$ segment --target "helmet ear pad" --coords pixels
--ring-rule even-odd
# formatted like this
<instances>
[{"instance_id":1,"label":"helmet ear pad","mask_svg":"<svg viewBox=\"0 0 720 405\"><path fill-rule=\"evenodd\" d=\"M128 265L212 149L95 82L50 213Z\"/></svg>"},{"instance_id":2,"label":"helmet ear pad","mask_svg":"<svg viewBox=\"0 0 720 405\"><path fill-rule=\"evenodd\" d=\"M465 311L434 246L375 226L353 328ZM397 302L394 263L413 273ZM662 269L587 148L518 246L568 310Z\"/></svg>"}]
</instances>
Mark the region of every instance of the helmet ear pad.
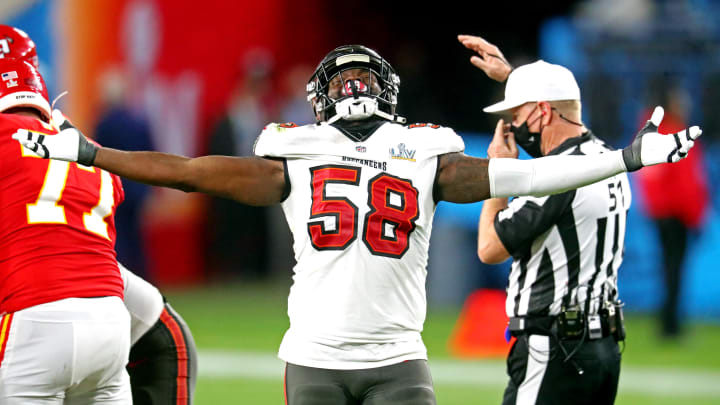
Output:
<instances>
[{"instance_id":1,"label":"helmet ear pad","mask_svg":"<svg viewBox=\"0 0 720 405\"><path fill-rule=\"evenodd\" d=\"M324 98L313 98L315 99L311 100L311 104L313 109L313 113L316 119L316 121L320 122L325 120L324 118L325 112L324 108L325 102Z\"/></svg>"}]
</instances>

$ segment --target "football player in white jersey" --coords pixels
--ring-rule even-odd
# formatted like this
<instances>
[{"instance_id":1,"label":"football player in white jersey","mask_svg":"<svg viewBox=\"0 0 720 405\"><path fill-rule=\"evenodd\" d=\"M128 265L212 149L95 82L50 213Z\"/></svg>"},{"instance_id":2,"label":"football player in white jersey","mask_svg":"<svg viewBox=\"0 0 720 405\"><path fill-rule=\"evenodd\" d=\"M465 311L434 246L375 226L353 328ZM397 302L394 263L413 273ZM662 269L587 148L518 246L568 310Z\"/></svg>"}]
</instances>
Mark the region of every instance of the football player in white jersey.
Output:
<instances>
[{"instance_id":1,"label":"football player in white jersey","mask_svg":"<svg viewBox=\"0 0 720 405\"><path fill-rule=\"evenodd\" d=\"M659 136L652 126L644 128L629 147L622 151L586 156L555 156L527 161L473 158L463 154L464 142L452 129L426 124L403 126L404 119L395 112L400 81L392 66L374 51L360 45L337 47L322 60L306 87L318 124L297 127L291 124L269 124L256 141L254 157L210 156L191 158L155 152L129 152L94 146L77 129L68 129L53 137L22 130L12 136L39 156L94 165L139 182L207 193L254 205L281 203L294 238L296 265L288 303L290 326L281 345L279 356L287 362L285 392L288 404L432 404L436 402L421 335L426 309L425 281L429 239L435 207L439 201L465 203L503 196L550 194L574 188L626 171L683 158L701 132L696 126L677 139Z\"/></svg>"}]
</instances>

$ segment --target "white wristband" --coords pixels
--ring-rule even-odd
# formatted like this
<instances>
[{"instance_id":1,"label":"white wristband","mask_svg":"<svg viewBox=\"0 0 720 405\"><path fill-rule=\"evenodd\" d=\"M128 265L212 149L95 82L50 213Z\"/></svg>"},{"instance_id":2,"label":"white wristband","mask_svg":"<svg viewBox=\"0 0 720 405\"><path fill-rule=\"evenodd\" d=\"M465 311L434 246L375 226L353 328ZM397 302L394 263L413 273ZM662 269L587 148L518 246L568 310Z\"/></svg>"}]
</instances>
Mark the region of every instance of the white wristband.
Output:
<instances>
[{"instance_id":1,"label":"white wristband","mask_svg":"<svg viewBox=\"0 0 720 405\"><path fill-rule=\"evenodd\" d=\"M622 156L622 151L613 151L608 153L581 156L573 155L550 156L529 160L522 160L502 158L490 159L488 171L491 197L495 198L527 195L540 196L559 193L584 186L626 171Z\"/></svg>"}]
</instances>

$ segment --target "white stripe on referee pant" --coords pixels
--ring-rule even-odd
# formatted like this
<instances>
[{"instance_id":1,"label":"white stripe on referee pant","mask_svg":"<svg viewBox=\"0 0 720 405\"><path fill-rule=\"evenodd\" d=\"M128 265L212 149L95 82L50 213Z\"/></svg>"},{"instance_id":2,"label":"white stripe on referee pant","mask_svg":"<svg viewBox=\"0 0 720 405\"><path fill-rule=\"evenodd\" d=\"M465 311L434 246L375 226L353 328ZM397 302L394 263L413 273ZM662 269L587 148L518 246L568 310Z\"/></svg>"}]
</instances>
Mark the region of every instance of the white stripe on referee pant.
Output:
<instances>
[{"instance_id":1,"label":"white stripe on referee pant","mask_svg":"<svg viewBox=\"0 0 720 405\"><path fill-rule=\"evenodd\" d=\"M549 359L549 337L540 335L528 335L528 351L527 366L524 380L518 388L516 400L516 405L528 405L535 404L547 366Z\"/></svg>"}]
</instances>

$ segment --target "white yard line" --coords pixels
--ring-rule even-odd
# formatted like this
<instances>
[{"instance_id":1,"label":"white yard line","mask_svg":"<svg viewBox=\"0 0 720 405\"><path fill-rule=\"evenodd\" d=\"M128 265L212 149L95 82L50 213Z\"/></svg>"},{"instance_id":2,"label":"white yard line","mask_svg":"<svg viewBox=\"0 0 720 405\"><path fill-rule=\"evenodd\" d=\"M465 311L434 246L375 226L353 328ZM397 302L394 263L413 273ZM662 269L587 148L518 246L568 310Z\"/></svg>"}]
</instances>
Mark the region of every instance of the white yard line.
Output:
<instances>
[{"instance_id":1,"label":"white yard line","mask_svg":"<svg viewBox=\"0 0 720 405\"><path fill-rule=\"evenodd\" d=\"M720 397L720 370L694 370L688 369L622 366L619 391L623 393L635 393L654 396ZM199 377L222 378L265 379L283 380L284 363L271 353L259 353L225 350L200 350L199 355ZM503 388L507 382L504 361L500 360L477 361L443 360L430 360L430 365L434 382L444 384L470 385Z\"/></svg>"}]
</instances>

